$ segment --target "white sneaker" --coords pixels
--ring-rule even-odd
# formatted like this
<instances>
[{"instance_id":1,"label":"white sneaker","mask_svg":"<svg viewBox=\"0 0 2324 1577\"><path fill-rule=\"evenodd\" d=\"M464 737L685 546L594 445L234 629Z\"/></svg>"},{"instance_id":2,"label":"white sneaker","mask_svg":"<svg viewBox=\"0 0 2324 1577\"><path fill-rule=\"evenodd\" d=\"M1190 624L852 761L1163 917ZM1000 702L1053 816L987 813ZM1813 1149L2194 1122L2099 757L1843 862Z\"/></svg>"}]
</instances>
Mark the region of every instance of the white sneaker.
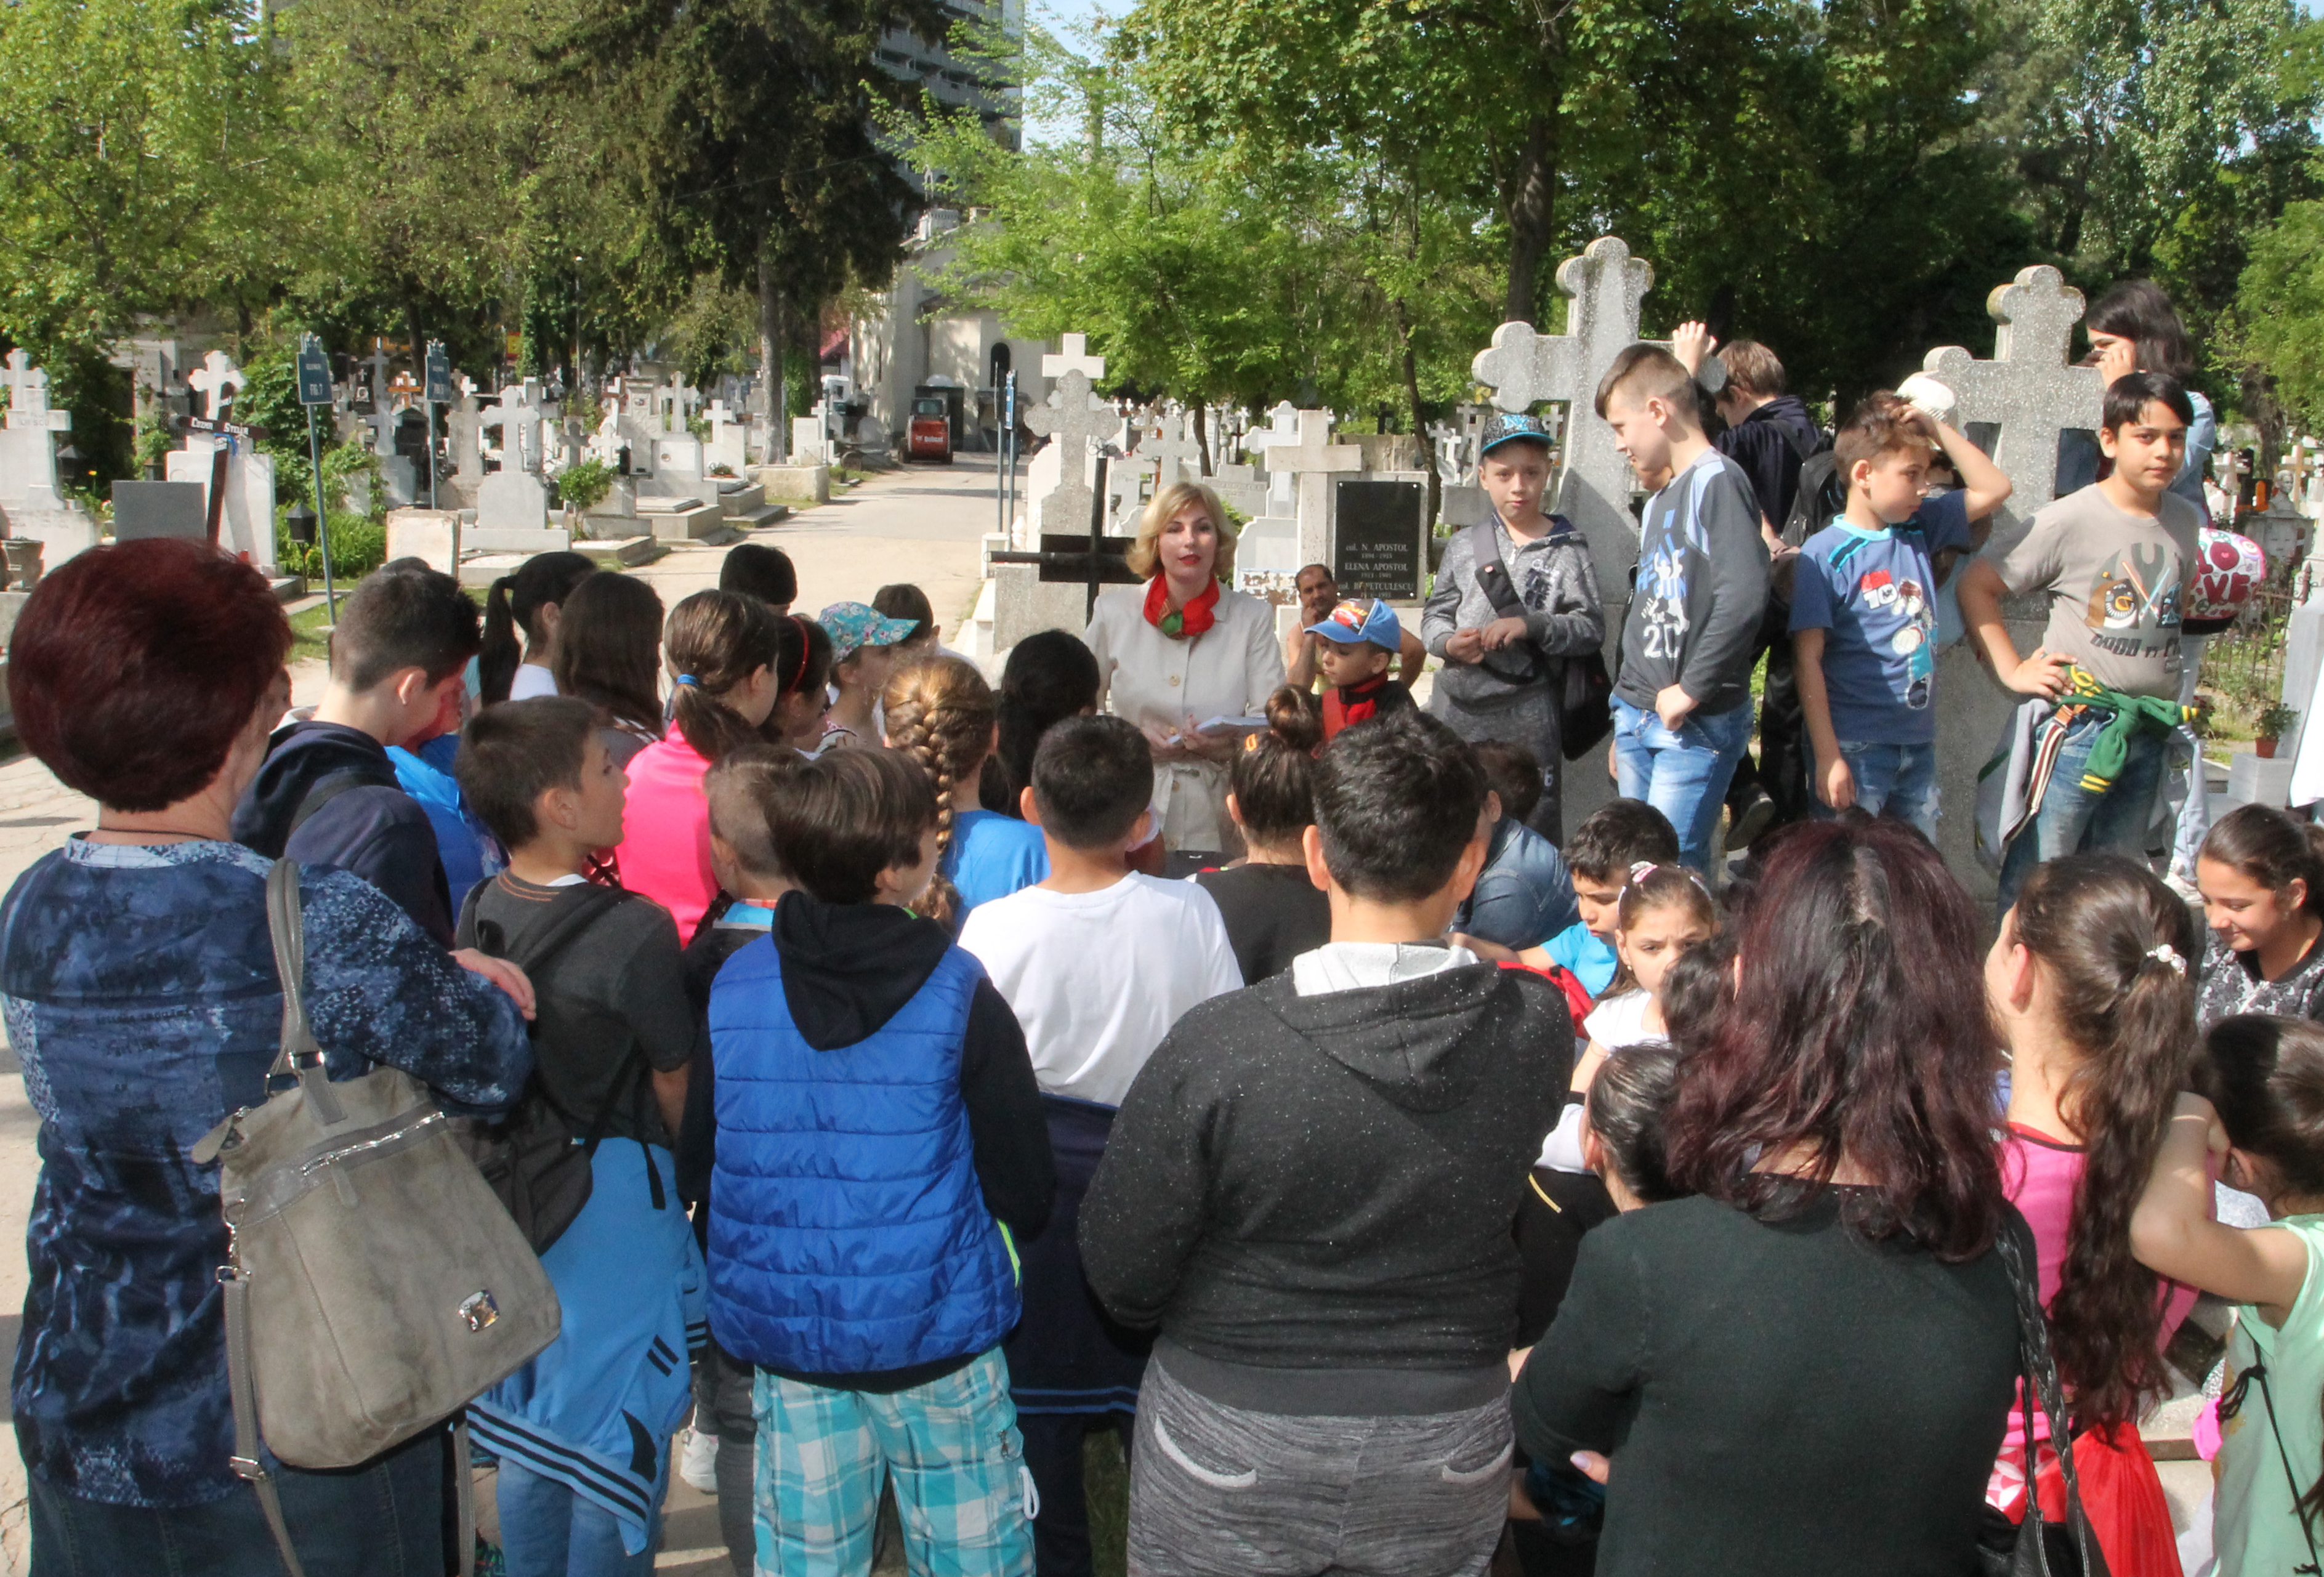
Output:
<instances>
[{"instance_id":1,"label":"white sneaker","mask_svg":"<svg viewBox=\"0 0 2324 1577\"><path fill-rule=\"evenodd\" d=\"M719 1437L690 1426L682 1433L678 1470L680 1478L697 1491L713 1496L716 1495L715 1459Z\"/></svg>"}]
</instances>

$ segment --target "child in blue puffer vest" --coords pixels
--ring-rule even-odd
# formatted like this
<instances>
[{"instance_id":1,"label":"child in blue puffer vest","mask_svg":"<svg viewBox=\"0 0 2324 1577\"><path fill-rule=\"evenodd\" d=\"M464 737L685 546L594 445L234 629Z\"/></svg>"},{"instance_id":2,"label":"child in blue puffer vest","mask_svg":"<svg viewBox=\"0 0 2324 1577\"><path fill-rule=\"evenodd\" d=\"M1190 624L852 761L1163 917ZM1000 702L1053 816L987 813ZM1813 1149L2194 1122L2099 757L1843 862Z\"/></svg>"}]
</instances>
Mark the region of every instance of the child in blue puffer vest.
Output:
<instances>
[{"instance_id":1,"label":"child in blue puffer vest","mask_svg":"<svg viewBox=\"0 0 2324 1577\"><path fill-rule=\"evenodd\" d=\"M716 1133L709 1243L711 1328L721 1347L758 1369L753 1406L760 1425L754 1496L759 1572L775 1577L869 1573L881 1485L893 1476L912 1571L954 1577L1030 1577L1029 1491L1001 1343L1021 1312L1014 1238L1037 1232L1049 1213L1056 1178L1038 1089L1019 1023L976 960L909 908L934 876L938 803L924 772L895 752L835 752L801 768L772 809L774 850L798 889L780 899L770 935L739 949L720 971L710 996Z\"/></svg>"}]
</instances>

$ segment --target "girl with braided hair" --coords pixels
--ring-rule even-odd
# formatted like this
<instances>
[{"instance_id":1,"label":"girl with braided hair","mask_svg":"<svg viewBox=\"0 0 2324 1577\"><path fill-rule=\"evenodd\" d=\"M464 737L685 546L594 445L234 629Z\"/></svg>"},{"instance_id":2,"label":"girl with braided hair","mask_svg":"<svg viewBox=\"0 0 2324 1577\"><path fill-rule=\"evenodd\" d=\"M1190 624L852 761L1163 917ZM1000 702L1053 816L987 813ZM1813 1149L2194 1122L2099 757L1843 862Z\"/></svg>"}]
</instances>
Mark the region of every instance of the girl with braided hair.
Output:
<instances>
[{"instance_id":1,"label":"girl with braided hair","mask_svg":"<svg viewBox=\"0 0 2324 1577\"><path fill-rule=\"evenodd\" d=\"M938 800L938 873L924 901L924 911L954 931L975 906L1046 880L1050 871L1039 827L981 807L977 790L984 764L998 746L998 705L991 688L973 665L956 657L937 657L900 669L890 678L881 698L888 747L909 755L927 772Z\"/></svg>"}]
</instances>

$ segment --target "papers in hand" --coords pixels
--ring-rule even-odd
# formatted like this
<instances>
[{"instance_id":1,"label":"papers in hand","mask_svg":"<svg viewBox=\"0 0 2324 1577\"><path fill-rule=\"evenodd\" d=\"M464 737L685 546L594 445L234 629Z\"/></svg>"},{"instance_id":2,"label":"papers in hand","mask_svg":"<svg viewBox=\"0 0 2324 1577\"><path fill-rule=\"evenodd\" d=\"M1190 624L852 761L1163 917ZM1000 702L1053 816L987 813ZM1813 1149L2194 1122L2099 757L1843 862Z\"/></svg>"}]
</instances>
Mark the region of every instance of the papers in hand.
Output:
<instances>
[{"instance_id":1,"label":"papers in hand","mask_svg":"<svg viewBox=\"0 0 2324 1577\"><path fill-rule=\"evenodd\" d=\"M1250 730L1264 729L1269 726L1268 719L1263 715L1225 716L1213 716L1197 726L1197 733L1207 733L1224 730Z\"/></svg>"}]
</instances>

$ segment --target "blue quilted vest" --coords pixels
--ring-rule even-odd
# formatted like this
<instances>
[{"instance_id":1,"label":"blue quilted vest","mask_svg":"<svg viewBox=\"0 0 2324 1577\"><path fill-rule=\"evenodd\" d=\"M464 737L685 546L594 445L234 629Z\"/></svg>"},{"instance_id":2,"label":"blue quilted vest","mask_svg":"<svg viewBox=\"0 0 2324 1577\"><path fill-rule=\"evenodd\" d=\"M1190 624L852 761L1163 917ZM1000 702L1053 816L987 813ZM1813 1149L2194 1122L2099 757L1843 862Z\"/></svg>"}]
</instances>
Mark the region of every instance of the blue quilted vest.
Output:
<instances>
[{"instance_id":1,"label":"blue quilted vest","mask_svg":"<svg viewBox=\"0 0 2324 1577\"><path fill-rule=\"evenodd\" d=\"M798 1035L785 1001L779 955L768 937L741 948L717 974L708 1010L715 1070L716 1152L711 1191L708 1317L719 1343L747 1362L794 1373L864 1375L983 1352L1000 1342L1020 1315L1014 1254L982 1198L959 1084L969 1007L983 970L973 955L954 945L912 999L877 1033L853 1047L818 1052Z\"/></svg>"}]
</instances>

